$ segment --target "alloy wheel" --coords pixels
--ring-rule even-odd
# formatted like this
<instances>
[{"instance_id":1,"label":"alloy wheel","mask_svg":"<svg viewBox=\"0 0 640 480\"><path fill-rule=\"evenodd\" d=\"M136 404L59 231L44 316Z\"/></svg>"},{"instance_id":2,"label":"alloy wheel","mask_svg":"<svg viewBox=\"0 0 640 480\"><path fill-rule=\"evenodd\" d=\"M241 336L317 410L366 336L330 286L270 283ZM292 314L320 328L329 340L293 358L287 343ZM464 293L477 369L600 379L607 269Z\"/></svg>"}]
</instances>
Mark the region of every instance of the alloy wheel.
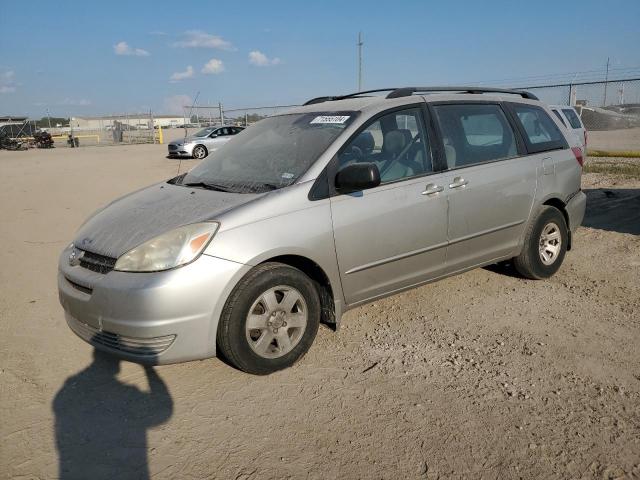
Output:
<instances>
[{"instance_id":1,"label":"alloy wheel","mask_svg":"<svg viewBox=\"0 0 640 480\"><path fill-rule=\"evenodd\" d=\"M281 357L292 351L302 338L307 325L308 315L307 305L303 296L297 289L289 286L276 286L262 293L255 301L249 310L245 324L246 338L252 350L259 356L272 359Z\"/></svg>"}]
</instances>

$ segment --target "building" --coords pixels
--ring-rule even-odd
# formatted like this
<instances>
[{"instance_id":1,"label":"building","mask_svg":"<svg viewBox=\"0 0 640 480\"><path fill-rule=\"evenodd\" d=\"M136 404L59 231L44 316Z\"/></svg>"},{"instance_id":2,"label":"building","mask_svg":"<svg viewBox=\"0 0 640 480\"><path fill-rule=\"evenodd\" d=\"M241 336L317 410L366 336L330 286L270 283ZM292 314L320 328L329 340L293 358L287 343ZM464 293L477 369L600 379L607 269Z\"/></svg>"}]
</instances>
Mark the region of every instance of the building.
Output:
<instances>
[{"instance_id":1,"label":"building","mask_svg":"<svg viewBox=\"0 0 640 480\"><path fill-rule=\"evenodd\" d=\"M27 122L28 117L24 116L0 116L0 126L6 125L23 124L26 120Z\"/></svg>"},{"instance_id":2,"label":"building","mask_svg":"<svg viewBox=\"0 0 640 480\"><path fill-rule=\"evenodd\" d=\"M152 128L151 121L153 117L153 127L171 128L183 125L185 121L182 116L170 115L152 115L146 113L144 114L116 115L108 116L82 117L71 117L70 122L70 126L75 129L84 130L90 130L113 129L115 122L120 122L125 130L130 127L132 129L148 129Z\"/></svg>"}]
</instances>

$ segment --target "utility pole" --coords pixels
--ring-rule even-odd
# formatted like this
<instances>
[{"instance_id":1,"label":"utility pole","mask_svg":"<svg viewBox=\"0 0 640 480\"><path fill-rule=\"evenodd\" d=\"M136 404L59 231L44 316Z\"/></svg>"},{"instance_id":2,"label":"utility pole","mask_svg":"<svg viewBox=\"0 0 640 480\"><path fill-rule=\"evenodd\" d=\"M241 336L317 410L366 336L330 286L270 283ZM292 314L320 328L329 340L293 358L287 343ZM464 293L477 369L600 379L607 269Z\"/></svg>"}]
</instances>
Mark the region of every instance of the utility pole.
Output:
<instances>
[{"instance_id":1,"label":"utility pole","mask_svg":"<svg viewBox=\"0 0 640 480\"><path fill-rule=\"evenodd\" d=\"M221 125L224 125L224 114L223 107L220 101L219 104L219 109L220 119Z\"/></svg>"},{"instance_id":2,"label":"utility pole","mask_svg":"<svg viewBox=\"0 0 640 480\"><path fill-rule=\"evenodd\" d=\"M51 122L49 109L47 107L46 114L47 112L48 124L49 129L51 129Z\"/></svg>"},{"instance_id":3,"label":"utility pole","mask_svg":"<svg viewBox=\"0 0 640 480\"><path fill-rule=\"evenodd\" d=\"M607 60L606 69L605 79L604 90L604 94L603 107L607 106L606 105L607 97L607 89L608 81L609 69L610 59L608 56Z\"/></svg>"},{"instance_id":4,"label":"utility pole","mask_svg":"<svg viewBox=\"0 0 640 480\"><path fill-rule=\"evenodd\" d=\"M362 32L359 32L358 37L358 41L357 45L358 49L358 91L362 91L362 48L363 44L362 37Z\"/></svg>"}]
</instances>

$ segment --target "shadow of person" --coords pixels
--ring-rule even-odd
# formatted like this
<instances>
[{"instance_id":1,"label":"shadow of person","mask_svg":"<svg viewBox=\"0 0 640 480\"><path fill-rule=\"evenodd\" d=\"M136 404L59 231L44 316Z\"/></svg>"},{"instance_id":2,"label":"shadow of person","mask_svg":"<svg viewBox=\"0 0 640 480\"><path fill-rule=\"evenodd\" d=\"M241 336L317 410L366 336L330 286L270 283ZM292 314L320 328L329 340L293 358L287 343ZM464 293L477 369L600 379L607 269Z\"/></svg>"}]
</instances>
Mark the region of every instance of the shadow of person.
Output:
<instances>
[{"instance_id":1,"label":"shadow of person","mask_svg":"<svg viewBox=\"0 0 640 480\"><path fill-rule=\"evenodd\" d=\"M173 402L166 386L152 367L144 366L150 392L144 392L135 387L120 382L116 377L120 370L120 360L94 349L93 362L84 370L68 378L53 400L56 441L59 458L59 479L84 479L123 478L149 479L147 455L147 429L165 422L170 418L173 410Z\"/></svg>"}]
</instances>

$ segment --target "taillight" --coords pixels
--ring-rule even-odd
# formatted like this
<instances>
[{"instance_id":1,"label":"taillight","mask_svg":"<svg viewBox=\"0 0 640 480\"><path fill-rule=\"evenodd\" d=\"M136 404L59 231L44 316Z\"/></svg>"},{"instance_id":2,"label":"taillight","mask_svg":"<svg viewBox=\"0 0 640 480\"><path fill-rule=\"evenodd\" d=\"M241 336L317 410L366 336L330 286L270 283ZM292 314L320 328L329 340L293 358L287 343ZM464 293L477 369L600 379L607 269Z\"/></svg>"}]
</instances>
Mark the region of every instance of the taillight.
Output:
<instances>
[{"instance_id":1,"label":"taillight","mask_svg":"<svg viewBox=\"0 0 640 480\"><path fill-rule=\"evenodd\" d=\"M578 147L572 147L571 149L577 161L581 167L583 166L584 160L582 152L582 149Z\"/></svg>"}]
</instances>

